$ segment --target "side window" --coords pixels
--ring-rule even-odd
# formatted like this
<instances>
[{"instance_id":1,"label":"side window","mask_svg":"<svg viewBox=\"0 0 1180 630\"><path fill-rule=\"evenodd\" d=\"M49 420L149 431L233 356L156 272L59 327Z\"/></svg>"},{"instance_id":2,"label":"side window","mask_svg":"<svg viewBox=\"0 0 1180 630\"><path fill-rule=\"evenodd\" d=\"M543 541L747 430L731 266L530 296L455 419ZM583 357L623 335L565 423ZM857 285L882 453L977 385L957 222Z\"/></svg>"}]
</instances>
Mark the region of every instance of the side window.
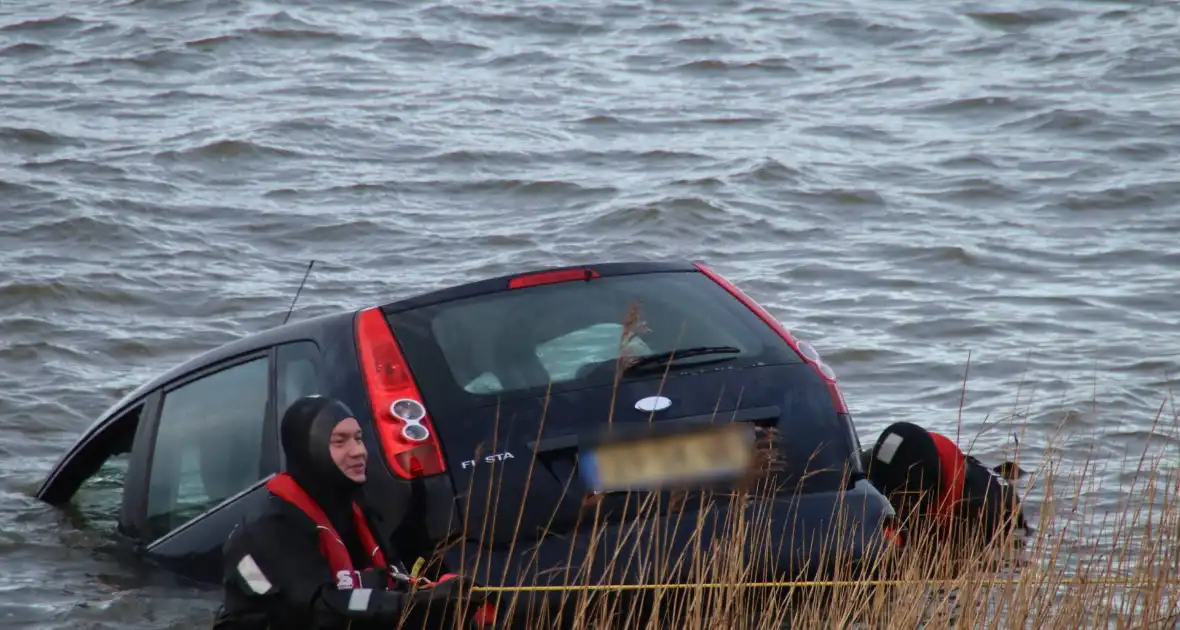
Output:
<instances>
[{"instance_id":1,"label":"side window","mask_svg":"<svg viewBox=\"0 0 1180 630\"><path fill-rule=\"evenodd\" d=\"M164 393L151 468L147 505L150 533L154 537L165 534L248 487L260 479L262 441L268 401L269 361L265 356L208 375Z\"/></svg>"},{"instance_id":2,"label":"side window","mask_svg":"<svg viewBox=\"0 0 1180 630\"><path fill-rule=\"evenodd\" d=\"M276 352L277 367L276 372L277 383L276 416L280 421L288 407L297 400L305 396L320 393L320 354L318 346L311 342L296 342L278 346Z\"/></svg>"},{"instance_id":3,"label":"side window","mask_svg":"<svg viewBox=\"0 0 1180 630\"><path fill-rule=\"evenodd\" d=\"M614 323L600 323L558 337L538 346L535 352L554 382L573 379L578 369L585 365L618 358L623 325ZM627 344L632 355L641 356L652 353L651 349L636 337L632 337Z\"/></svg>"},{"instance_id":4,"label":"side window","mask_svg":"<svg viewBox=\"0 0 1180 630\"><path fill-rule=\"evenodd\" d=\"M70 514L81 521L80 526L93 527L107 531L116 531L120 525L119 517L134 440L143 408L142 402L127 411L85 445L55 480L53 487L47 488L43 498L51 502L71 499L77 509Z\"/></svg>"}]
</instances>

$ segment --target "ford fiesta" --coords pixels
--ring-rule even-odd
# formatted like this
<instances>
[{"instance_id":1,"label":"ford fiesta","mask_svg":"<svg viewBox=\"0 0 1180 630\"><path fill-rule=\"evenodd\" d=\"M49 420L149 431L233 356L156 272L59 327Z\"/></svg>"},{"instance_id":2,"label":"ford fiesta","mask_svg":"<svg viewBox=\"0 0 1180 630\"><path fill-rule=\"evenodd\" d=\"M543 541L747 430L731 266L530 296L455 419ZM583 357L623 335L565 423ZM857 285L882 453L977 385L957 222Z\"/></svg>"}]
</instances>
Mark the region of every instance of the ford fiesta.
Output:
<instances>
[{"instance_id":1,"label":"ford fiesta","mask_svg":"<svg viewBox=\"0 0 1180 630\"><path fill-rule=\"evenodd\" d=\"M610 561L632 553L649 553L651 535L669 558L723 535L725 515L763 507L765 537L751 557L772 577L812 575L824 569L822 540L838 540L853 563L877 547L893 508L863 477L858 436L832 372L807 343L797 340L769 313L711 269L700 263L614 263L546 270L489 279L385 304L283 325L212 350L144 384L102 414L52 470L37 495L51 504L65 503L112 458L122 456L118 530L154 561L198 581L220 581L220 549L231 528L264 502L268 477L285 468L276 428L285 408L301 396L323 393L350 405L362 426L370 456L367 495L404 558L436 558L437 570L466 573L488 586L685 579L687 569L651 573L651 563ZM717 488L717 474L743 467L741 441L768 435L776 462L777 497L727 502L717 492L707 508L720 518L684 517L705 509L703 501L669 502L654 515L635 508L635 497L670 494L660 483ZM830 531L837 514L844 533ZM724 426L741 429L713 434Z\"/></svg>"}]
</instances>

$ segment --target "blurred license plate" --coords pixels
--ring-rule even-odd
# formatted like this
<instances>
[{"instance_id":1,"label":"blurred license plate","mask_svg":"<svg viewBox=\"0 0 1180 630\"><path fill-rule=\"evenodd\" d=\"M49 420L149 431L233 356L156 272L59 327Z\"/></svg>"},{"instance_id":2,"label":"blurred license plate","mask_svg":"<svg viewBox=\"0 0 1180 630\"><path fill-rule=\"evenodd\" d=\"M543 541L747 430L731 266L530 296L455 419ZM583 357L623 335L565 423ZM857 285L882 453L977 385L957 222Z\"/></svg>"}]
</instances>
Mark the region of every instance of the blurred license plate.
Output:
<instances>
[{"instance_id":1,"label":"blurred license plate","mask_svg":"<svg viewBox=\"0 0 1180 630\"><path fill-rule=\"evenodd\" d=\"M741 476L749 469L754 453L753 426L742 423L708 428L698 431L614 441L602 444L580 455L579 466L583 478L591 490L597 492L610 492L624 490L655 490L671 486L705 482L717 482Z\"/></svg>"}]
</instances>

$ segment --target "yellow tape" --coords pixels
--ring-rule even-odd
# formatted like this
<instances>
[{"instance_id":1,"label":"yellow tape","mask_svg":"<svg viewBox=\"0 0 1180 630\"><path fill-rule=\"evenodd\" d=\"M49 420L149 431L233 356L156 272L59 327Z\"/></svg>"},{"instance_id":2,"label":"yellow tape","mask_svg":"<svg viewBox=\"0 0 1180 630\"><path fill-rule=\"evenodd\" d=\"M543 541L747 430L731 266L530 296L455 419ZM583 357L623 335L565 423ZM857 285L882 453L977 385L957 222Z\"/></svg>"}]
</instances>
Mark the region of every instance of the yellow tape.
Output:
<instances>
[{"instance_id":1,"label":"yellow tape","mask_svg":"<svg viewBox=\"0 0 1180 630\"><path fill-rule=\"evenodd\" d=\"M835 580L831 581L791 581L740 583L736 584L708 583L605 585L541 586L505 586L501 587L481 586L473 587L471 591L490 593L571 591L569 592L592 591L610 591L676 589L765 588L807 588L849 586L880 586L939 583L954 586L957 582L953 580L936 581L900 580ZM1101 584L1108 585L1135 585L1180 584L1180 578L1168 578L1161 580L1122 578L1090 578L1070 577L1056 583L1063 586L1068 585ZM1023 580L1009 578L972 581L965 583L1006 584L1019 584Z\"/></svg>"},{"instance_id":2,"label":"yellow tape","mask_svg":"<svg viewBox=\"0 0 1180 630\"><path fill-rule=\"evenodd\" d=\"M425 562L424 558L419 557L414 564L410 572L410 577L416 579L418 576Z\"/></svg>"}]
</instances>

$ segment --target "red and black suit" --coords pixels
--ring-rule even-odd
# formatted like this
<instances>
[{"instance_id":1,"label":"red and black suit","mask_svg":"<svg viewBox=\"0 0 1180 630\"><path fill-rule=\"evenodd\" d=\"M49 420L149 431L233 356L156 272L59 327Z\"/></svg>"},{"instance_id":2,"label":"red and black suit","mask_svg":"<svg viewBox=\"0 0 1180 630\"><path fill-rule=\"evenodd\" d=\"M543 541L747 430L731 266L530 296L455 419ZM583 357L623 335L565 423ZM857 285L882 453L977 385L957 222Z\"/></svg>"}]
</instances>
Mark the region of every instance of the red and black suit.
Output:
<instances>
[{"instance_id":1,"label":"red and black suit","mask_svg":"<svg viewBox=\"0 0 1180 630\"><path fill-rule=\"evenodd\" d=\"M265 509L256 518L235 528L224 546L225 599L214 623L214 630L305 630L393 628L405 623L405 627L422 627L427 615L441 622L447 611L445 604L458 594L458 580L443 581L431 588L410 593L403 565L377 537L372 515L359 507L358 496L362 486L348 478L332 460L328 442L334 426L353 415L341 402L311 396L293 404L282 420L281 439L287 459L287 472L272 478L267 485L271 493Z\"/></svg>"}]
</instances>

